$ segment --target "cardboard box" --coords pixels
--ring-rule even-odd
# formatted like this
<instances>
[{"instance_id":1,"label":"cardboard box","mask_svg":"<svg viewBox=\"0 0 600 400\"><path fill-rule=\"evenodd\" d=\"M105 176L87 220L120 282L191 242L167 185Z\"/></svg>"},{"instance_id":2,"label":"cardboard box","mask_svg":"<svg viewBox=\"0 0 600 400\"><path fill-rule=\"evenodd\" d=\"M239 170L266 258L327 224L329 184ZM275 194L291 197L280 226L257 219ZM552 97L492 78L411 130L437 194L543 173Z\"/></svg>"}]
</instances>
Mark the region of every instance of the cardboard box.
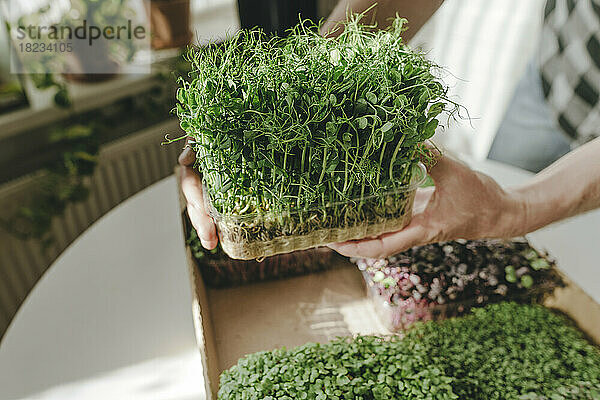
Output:
<instances>
[{"instance_id":1,"label":"cardboard box","mask_svg":"<svg viewBox=\"0 0 600 400\"><path fill-rule=\"evenodd\" d=\"M338 267L324 272L277 281L263 282L229 289L207 289L189 248L185 248L193 293L193 315L197 341L202 355L205 385L208 399L216 399L220 373L236 364L239 358L251 353L283 347L294 347L309 342L326 342L338 336L361 334L385 334L389 333L378 320L368 295L362 274L353 264L337 259ZM594 343L600 344L600 306L577 285L564 276L567 287L557 289L552 297L547 300L545 305L563 312L572 318ZM185 219L185 201L181 198L182 218Z\"/></svg>"}]
</instances>

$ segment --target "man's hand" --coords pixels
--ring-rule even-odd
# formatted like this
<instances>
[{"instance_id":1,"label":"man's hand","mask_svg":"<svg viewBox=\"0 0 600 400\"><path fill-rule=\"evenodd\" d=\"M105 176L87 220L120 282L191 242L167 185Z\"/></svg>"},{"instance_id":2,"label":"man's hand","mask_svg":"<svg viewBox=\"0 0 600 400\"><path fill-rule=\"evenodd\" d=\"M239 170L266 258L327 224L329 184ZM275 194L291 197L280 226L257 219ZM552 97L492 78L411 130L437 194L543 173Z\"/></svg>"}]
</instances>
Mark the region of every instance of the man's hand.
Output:
<instances>
[{"instance_id":1,"label":"man's hand","mask_svg":"<svg viewBox=\"0 0 600 400\"><path fill-rule=\"evenodd\" d=\"M416 194L411 224L401 231L384 234L376 238L332 244L328 246L344 255L371 258L381 258L396 254L411 247L431 243L456 239L474 239L488 237L512 237L526 233L520 220L525 212L524 205L512 194L504 190L489 176L472 170L464 164L449 157L445 156L440 158L437 164L431 169L430 174L436 183L436 187L419 189Z\"/></svg>"},{"instance_id":2,"label":"man's hand","mask_svg":"<svg viewBox=\"0 0 600 400\"><path fill-rule=\"evenodd\" d=\"M465 165L448 157L442 157L438 163L430 172L437 187L417 191L412 221L406 228L398 232L385 234L377 238L328 245L344 255L378 258L392 255L417 245L454 239L507 238L523 235L553 223L600 207L600 136L561 158L522 186L506 191L488 176L471 170Z\"/></svg>"},{"instance_id":3,"label":"man's hand","mask_svg":"<svg viewBox=\"0 0 600 400\"><path fill-rule=\"evenodd\" d=\"M192 224L196 230L203 246L209 250L214 249L218 243L218 238L214 222L207 212L205 208L202 190L202 179L192 168L195 162L195 153L190 147L186 145L178 160L182 168L181 181L181 187L187 202L187 211Z\"/></svg>"}]
</instances>

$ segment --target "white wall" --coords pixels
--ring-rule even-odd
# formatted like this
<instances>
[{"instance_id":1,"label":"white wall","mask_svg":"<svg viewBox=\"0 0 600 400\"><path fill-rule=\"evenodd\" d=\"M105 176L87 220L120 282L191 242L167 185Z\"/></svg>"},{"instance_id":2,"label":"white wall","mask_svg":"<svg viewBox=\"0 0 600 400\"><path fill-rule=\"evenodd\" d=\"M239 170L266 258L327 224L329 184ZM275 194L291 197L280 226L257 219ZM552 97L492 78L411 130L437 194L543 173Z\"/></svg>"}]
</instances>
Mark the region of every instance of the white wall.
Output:
<instances>
[{"instance_id":1,"label":"white wall","mask_svg":"<svg viewBox=\"0 0 600 400\"><path fill-rule=\"evenodd\" d=\"M450 85L452 99L466 106L473 120L450 124L450 129L437 134L436 141L454 152L478 158L485 158L518 80L534 54L541 26L544 0L446 0L440 9L412 42L413 46L417 45L428 51L431 58L450 72L444 78Z\"/></svg>"}]
</instances>

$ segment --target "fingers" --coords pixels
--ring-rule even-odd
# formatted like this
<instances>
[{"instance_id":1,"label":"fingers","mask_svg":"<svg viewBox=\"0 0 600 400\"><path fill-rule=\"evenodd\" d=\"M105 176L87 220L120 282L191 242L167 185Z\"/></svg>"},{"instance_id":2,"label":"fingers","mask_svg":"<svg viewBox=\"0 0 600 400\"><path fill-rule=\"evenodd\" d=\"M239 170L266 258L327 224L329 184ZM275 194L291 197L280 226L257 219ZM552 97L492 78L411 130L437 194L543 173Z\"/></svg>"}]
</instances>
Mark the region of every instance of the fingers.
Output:
<instances>
[{"instance_id":1,"label":"fingers","mask_svg":"<svg viewBox=\"0 0 600 400\"><path fill-rule=\"evenodd\" d=\"M214 249L218 243L218 239L214 222L207 212L205 208L202 190L202 182L200 176L190 167L195 163L196 157L195 153L189 144L189 137L183 150L178 159L178 163L183 166L181 184L184 195L187 201L187 206L188 214L193 225L197 232L203 247L210 250Z\"/></svg>"},{"instance_id":2,"label":"fingers","mask_svg":"<svg viewBox=\"0 0 600 400\"><path fill-rule=\"evenodd\" d=\"M368 239L364 240L335 243L328 244L327 246L342 255L348 257L380 258L385 257L383 255L383 245L381 239L377 238L375 239Z\"/></svg>"},{"instance_id":3,"label":"fingers","mask_svg":"<svg viewBox=\"0 0 600 400\"><path fill-rule=\"evenodd\" d=\"M189 141L189 137L186 142L186 144L182 152L179 156L178 159L178 163L183 166L191 166L195 163L196 157L195 153L191 147L190 148Z\"/></svg>"},{"instance_id":4,"label":"fingers","mask_svg":"<svg viewBox=\"0 0 600 400\"><path fill-rule=\"evenodd\" d=\"M416 154L422 163L426 166L428 171L435 166L439 159L443 156L442 150L436 144L429 140L423 143L423 148Z\"/></svg>"},{"instance_id":5,"label":"fingers","mask_svg":"<svg viewBox=\"0 0 600 400\"><path fill-rule=\"evenodd\" d=\"M425 227L423 213L429 205L436 188L432 187L417 189L415 196L413 211L413 218L410 224L401 231L383 234L376 238L328 244L327 246L345 256L351 257L382 258L396 254L415 246L430 243L435 234Z\"/></svg>"},{"instance_id":6,"label":"fingers","mask_svg":"<svg viewBox=\"0 0 600 400\"><path fill-rule=\"evenodd\" d=\"M342 255L350 257L379 258L383 258L406 250L412 247L424 244L428 242L428 233L420 223L416 222L410 224L401 231L384 234L376 238L372 239L329 244L328 246Z\"/></svg>"},{"instance_id":7,"label":"fingers","mask_svg":"<svg viewBox=\"0 0 600 400\"><path fill-rule=\"evenodd\" d=\"M457 168L468 169L468 166L454 158L449 150L445 149L429 140L423 143L429 153L427 157L433 157L433 161L429 160L421 160L427 166L430 176L436 181L455 174Z\"/></svg>"},{"instance_id":8,"label":"fingers","mask_svg":"<svg viewBox=\"0 0 600 400\"><path fill-rule=\"evenodd\" d=\"M202 189L202 182L200 176L194 172L193 168L185 167L182 170L181 187L187 202L187 206L188 214L193 225L197 232L202 244L205 248L210 250L215 248L218 243L218 239L214 222L207 212L204 203Z\"/></svg>"}]
</instances>

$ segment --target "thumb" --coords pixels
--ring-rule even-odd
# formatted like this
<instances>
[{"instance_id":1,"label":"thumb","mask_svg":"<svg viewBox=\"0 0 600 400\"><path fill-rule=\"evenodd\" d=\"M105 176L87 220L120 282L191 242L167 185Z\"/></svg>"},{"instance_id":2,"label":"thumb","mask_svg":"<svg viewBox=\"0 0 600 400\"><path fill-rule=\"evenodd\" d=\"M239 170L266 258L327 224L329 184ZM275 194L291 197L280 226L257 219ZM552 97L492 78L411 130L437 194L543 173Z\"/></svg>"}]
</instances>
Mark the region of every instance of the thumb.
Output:
<instances>
[{"instance_id":1,"label":"thumb","mask_svg":"<svg viewBox=\"0 0 600 400\"><path fill-rule=\"evenodd\" d=\"M186 141L186 144L182 152L179 156L178 159L178 163L183 166L192 166L195 162L196 158L196 154L195 153L191 147L190 142L190 138L188 137Z\"/></svg>"},{"instance_id":2,"label":"thumb","mask_svg":"<svg viewBox=\"0 0 600 400\"><path fill-rule=\"evenodd\" d=\"M448 155L443 155L438 158L436 163L428 170L429 174L436 183L447 181L450 179L455 179L463 176L462 173L470 169L467 165L460 161Z\"/></svg>"},{"instance_id":3,"label":"thumb","mask_svg":"<svg viewBox=\"0 0 600 400\"><path fill-rule=\"evenodd\" d=\"M426 166L428 174L436 181L442 178L444 174L448 171L447 165L448 161L448 157L444 155L447 153L441 149L438 145L429 140L428 140L423 143L424 147L420 151L418 155L421 162Z\"/></svg>"}]
</instances>

